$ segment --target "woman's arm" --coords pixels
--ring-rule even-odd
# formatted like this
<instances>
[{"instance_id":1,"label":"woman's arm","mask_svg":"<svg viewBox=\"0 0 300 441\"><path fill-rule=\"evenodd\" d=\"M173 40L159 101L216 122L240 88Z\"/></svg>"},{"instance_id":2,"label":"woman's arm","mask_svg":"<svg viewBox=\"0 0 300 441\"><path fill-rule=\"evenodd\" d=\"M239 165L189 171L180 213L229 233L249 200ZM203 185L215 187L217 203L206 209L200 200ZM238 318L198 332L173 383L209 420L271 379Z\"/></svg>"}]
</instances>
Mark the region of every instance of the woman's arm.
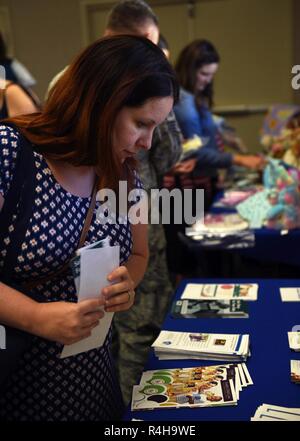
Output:
<instances>
[{"instance_id":1,"label":"woman's arm","mask_svg":"<svg viewBox=\"0 0 300 441\"><path fill-rule=\"evenodd\" d=\"M134 283L134 289L141 281L145 273L147 267L149 255L148 244L148 225L139 224L135 225L131 225L133 244L132 254L125 265L127 268Z\"/></svg>"},{"instance_id":2,"label":"woman's arm","mask_svg":"<svg viewBox=\"0 0 300 441\"><path fill-rule=\"evenodd\" d=\"M24 92L22 88L15 84L14 84L7 88L6 93L6 99L9 117L11 117L24 114L28 114L33 113L39 111L35 105L30 97Z\"/></svg>"}]
</instances>

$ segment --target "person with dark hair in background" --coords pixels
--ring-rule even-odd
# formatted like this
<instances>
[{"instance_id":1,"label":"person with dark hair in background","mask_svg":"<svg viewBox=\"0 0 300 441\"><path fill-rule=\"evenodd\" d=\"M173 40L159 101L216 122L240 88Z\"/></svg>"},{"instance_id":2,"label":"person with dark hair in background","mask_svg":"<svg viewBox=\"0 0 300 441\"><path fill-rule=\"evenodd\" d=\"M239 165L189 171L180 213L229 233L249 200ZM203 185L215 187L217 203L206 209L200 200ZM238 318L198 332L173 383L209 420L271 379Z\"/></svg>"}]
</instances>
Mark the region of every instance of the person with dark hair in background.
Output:
<instances>
[{"instance_id":1,"label":"person with dark hair in background","mask_svg":"<svg viewBox=\"0 0 300 441\"><path fill-rule=\"evenodd\" d=\"M213 79L218 69L220 58L218 53L212 43L206 40L199 39L194 41L188 45L180 52L175 68L181 88L180 93L180 99L178 103L174 108L175 114L185 139L187 140L192 138L196 135L201 139L202 145L192 159L187 160L180 165L180 171L191 172L200 175L216 177L218 169L231 167L233 165L239 165L253 169L257 169L263 165L263 161L261 157L256 155L244 155L227 153L220 151L216 140L217 132L217 127L213 119L211 108L213 104Z\"/></svg>"},{"instance_id":2,"label":"person with dark hair in background","mask_svg":"<svg viewBox=\"0 0 300 441\"><path fill-rule=\"evenodd\" d=\"M41 295L45 301L39 303L6 282L0 282L0 323L31 333L35 336L31 346L20 358L17 369L12 372L0 396L0 418L8 420L63 421L92 421L120 419L123 411L122 401L109 349L111 337L109 333L102 347L66 358L58 358L64 345L74 343L88 336L103 317L102 310L119 313L130 308L134 301L134 289L143 277L147 263L147 225L131 225L128 219L121 223L103 223L96 216L100 203L95 202L85 245L107 237L112 245L120 245L120 266L110 273L108 280L113 283L99 292L99 299L88 299L77 303L76 289L68 263L74 254L92 198L97 190L109 187L117 192L119 180L127 180L130 189L142 186L136 171L134 158L138 151L150 149L154 129L166 118L178 96L178 87L175 73L158 47L145 38L132 36L115 36L97 41L85 49L67 69L51 91L44 108L40 113L14 118L1 126L0 141L6 147L0 151L0 208L4 208L24 138L29 141L33 149L36 185L31 206L32 214L13 269L12 282L15 286L31 286L31 292ZM13 217L0 245L0 269L5 265L5 252L19 215Z\"/></svg>"}]
</instances>

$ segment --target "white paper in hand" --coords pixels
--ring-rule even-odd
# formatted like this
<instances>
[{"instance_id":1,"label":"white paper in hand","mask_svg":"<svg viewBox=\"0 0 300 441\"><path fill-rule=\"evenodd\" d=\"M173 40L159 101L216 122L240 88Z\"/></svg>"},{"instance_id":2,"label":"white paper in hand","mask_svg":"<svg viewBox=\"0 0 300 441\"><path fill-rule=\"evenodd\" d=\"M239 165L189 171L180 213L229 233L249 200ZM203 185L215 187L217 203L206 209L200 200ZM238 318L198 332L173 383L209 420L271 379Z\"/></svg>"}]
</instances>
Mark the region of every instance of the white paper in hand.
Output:
<instances>
[{"instance_id":1,"label":"white paper in hand","mask_svg":"<svg viewBox=\"0 0 300 441\"><path fill-rule=\"evenodd\" d=\"M79 302L85 299L98 298L102 289L110 284L107 280L108 274L118 267L120 263L120 247L117 246L108 247L86 250L81 253L80 287L78 297ZM100 321L99 325L94 328L90 336L71 345L65 345L60 357L63 358L93 349L97 348L102 346L109 330L113 315L113 313L106 313Z\"/></svg>"}]
</instances>

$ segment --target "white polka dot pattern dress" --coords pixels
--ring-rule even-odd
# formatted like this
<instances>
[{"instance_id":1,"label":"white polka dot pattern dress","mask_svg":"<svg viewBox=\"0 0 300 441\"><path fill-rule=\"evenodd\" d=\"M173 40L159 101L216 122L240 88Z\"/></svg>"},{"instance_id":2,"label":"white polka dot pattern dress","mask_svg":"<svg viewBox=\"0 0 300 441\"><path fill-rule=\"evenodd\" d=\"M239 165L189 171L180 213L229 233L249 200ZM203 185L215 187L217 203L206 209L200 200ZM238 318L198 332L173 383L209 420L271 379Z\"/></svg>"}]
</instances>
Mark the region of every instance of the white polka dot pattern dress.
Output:
<instances>
[{"instance_id":1,"label":"white polka dot pattern dress","mask_svg":"<svg viewBox=\"0 0 300 441\"><path fill-rule=\"evenodd\" d=\"M32 346L21 358L17 369L10 377L6 388L0 397L0 418L5 420L32 421L92 421L120 419L123 409L119 387L117 383L109 348L111 332L102 347L64 359L58 358L62 348L61 344L35 337ZM77 246L90 202L90 198L77 197L63 189L55 179L42 155L34 152L37 184L35 191L35 198L32 214L14 271L14 282L20 283L52 274L71 258ZM16 160L20 147L19 134L16 129L1 125L0 130L0 192L5 198L12 181ZM98 207L97 201L93 218L85 245L108 236L112 245L120 245L121 264L128 259L132 246L130 224L102 225L95 215ZM35 288L45 296L45 301L76 301L75 285L70 271ZM2 244L0 242L0 273L6 253L6 248L10 241L10 235L14 228L15 215ZM141 183L136 175L136 186L141 188Z\"/></svg>"}]
</instances>

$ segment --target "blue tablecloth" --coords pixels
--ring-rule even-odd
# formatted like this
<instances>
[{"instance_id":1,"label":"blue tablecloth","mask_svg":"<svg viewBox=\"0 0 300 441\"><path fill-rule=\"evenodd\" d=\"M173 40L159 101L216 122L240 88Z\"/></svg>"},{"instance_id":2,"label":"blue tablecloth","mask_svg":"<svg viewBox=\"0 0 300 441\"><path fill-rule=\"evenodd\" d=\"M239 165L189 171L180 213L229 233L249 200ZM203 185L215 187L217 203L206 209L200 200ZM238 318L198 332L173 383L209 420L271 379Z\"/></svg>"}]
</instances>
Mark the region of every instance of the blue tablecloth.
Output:
<instances>
[{"instance_id":1,"label":"blue tablecloth","mask_svg":"<svg viewBox=\"0 0 300 441\"><path fill-rule=\"evenodd\" d=\"M242 249L230 250L230 252L238 253L243 256L255 259L264 263L282 263L288 265L300 266L300 229L289 230L287 234L282 234L281 231L270 229L264 227L253 230L255 237L255 247ZM210 213L218 214L221 213L236 213L236 209L233 207L216 207L213 205L210 210ZM215 197L215 202L218 202L223 196L223 192L221 192Z\"/></svg>"},{"instance_id":2,"label":"blue tablecloth","mask_svg":"<svg viewBox=\"0 0 300 441\"><path fill-rule=\"evenodd\" d=\"M300 325L300 303L282 303L279 288L299 286L300 282L296 280L276 280L258 279L228 280L191 279L183 281L175 293L174 299L179 299L186 283L196 282L201 283L234 283L251 282L259 284L258 301L249 303L249 319L174 319L168 314L165 320L162 329L178 331L227 333L250 333L251 355L247 361L247 365L254 384L242 390L237 406L187 409L159 409L161 410L127 412L125 419L130 420L134 418L149 421L196 421L200 420L215 421L249 421L254 414L257 407L263 403L289 407L300 407L300 385L293 384L290 380L290 359L300 359L300 354L289 349L287 332L292 330L293 326ZM184 367L191 367L199 365L212 365L221 363L194 360L160 361L152 353L144 370L154 369Z\"/></svg>"}]
</instances>

